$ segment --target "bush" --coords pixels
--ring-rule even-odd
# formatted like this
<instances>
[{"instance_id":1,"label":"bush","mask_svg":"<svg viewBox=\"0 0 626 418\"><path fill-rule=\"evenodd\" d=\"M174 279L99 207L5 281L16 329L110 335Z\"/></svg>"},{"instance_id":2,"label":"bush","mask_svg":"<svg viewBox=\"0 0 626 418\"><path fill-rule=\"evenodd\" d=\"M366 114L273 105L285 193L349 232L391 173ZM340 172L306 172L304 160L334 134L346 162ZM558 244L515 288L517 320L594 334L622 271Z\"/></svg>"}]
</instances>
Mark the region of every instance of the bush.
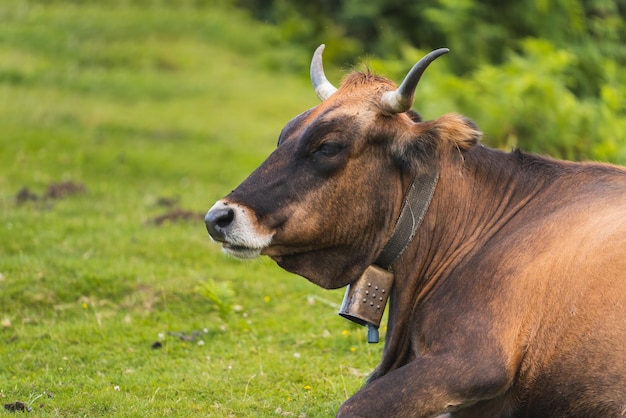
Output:
<instances>
[{"instance_id":1,"label":"bush","mask_svg":"<svg viewBox=\"0 0 626 418\"><path fill-rule=\"evenodd\" d=\"M453 52L444 58L445 64L437 63L436 90L420 85L421 97L428 97L428 103L418 102L417 110L461 111L473 117L482 127L490 144L500 147L520 146L524 149L572 159L598 159L626 163L626 140L624 132L626 121L626 73L617 71L626 65L626 5L617 0L557 1L553 2L530 0L515 2L464 0L428 0L407 3L396 0L348 0L341 2L320 0L304 3L285 0L232 0L258 17L278 24L286 38L311 50L322 42L327 44L325 60L330 65L341 66L350 65L370 53L379 58L368 63L372 67L399 82L421 53L446 45ZM435 79L430 70L428 83Z\"/></svg>"}]
</instances>

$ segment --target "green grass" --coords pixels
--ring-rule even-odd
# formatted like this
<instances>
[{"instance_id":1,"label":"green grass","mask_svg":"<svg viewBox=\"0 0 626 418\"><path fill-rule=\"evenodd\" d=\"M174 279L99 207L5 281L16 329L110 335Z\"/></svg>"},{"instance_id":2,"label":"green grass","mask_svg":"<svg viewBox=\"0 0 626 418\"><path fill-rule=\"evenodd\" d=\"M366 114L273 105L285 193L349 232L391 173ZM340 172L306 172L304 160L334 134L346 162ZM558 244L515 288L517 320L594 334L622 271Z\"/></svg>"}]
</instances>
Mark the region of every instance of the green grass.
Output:
<instances>
[{"instance_id":1,"label":"green grass","mask_svg":"<svg viewBox=\"0 0 626 418\"><path fill-rule=\"evenodd\" d=\"M328 292L285 272L266 259L243 263L225 257L207 236L201 216L215 201L231 190L270 153L282 126L292 117L317 103L306 73L310 52L283 43L277 32L217 3L195 8L192 2L105 2L41 2L11 1L0 4L0 362L0 405L24 401L38 416L332 416L340 404L358 389L381 355L382 345L368 346L363 328L352 326L336 314L343 292ZM46 197L48 186L64 182L85 188L61 198ZM155 224L153 219L181 208L193 216ZM37 199L18 200L17 196L24 188ZM180 332L194 338L180 339ZM11 415L2 407L0 416Z\"/></svg>"}]
</instances>

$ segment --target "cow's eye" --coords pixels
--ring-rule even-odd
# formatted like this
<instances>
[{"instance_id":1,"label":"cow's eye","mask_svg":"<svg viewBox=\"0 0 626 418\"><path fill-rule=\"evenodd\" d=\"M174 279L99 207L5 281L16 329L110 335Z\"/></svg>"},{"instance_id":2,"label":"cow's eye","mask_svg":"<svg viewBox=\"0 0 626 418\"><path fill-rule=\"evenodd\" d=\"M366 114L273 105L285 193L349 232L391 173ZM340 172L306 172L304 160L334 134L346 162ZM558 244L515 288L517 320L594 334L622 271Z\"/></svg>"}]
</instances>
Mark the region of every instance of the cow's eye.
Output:
<instances>
[{"instance_id":1,"label":"cow's eye","mask_svg":"<svg viewBox=\"0 0 626 418\"><path fill-rule=\"evenodd\" d=\"M331 157L336 155L343 149L343 145L339 143L335 142L325 142L319 146L319 148L313 153L326 157Z\"/></svg>"}]
</instances>

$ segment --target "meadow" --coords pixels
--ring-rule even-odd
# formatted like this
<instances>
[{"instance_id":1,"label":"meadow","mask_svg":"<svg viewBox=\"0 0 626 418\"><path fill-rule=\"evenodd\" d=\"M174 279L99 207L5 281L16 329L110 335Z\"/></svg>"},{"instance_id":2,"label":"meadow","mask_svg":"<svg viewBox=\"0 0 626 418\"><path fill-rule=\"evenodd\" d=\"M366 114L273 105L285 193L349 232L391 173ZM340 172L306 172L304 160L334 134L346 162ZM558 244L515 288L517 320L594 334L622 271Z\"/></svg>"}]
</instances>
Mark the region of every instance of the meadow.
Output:
<instances>
[{"instance_id":1,"label":"meadow","mask_svg":"<svg viewBox=\"0 0 626 418\"><path fill-rule=\"evenodd\" d=\"M226 257L208 237L203 222L204 213L218 199L230 191L273 150L281 127L293 116L318 103L307 76L310 53L282 42L280 32L218 2L197 7L196 2L43 2L10 0L0 4L0 405L0 416L10 416L12 411L28 410L32 416L255 416L332 417L339 405L359 388L379 360L383 345L367 345L365 330L336 315L344 291L322 291L304 279L284 272L266 258L243 263Z\"/></svg>"}]
</instances>

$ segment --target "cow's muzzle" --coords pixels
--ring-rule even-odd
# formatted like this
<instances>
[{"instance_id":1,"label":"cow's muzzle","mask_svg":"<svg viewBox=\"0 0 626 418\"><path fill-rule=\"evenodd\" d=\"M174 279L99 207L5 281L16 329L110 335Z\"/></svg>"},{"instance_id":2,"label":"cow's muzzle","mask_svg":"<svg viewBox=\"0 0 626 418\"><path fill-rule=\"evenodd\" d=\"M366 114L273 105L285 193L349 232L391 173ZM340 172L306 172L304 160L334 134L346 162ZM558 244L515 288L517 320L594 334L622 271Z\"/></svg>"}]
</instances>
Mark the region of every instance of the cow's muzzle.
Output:
<instances>
[{"instance_id":1,"label":"cow's muzzle","mask_svg":"<svg viewBox=\"0 0 626 418\"><path fill-rule=\"evenodd\" d=\"M254 258L260 255L262 250L271 244L273 234L267 231L263 226L259 225L252 211L244 206L231 203L225 200L220 200L208 211L205 217L205 224L208 232L213 240L222 244L223 251L228 254L243 259L247 259Z\"/></svg>"}]
</instances>

